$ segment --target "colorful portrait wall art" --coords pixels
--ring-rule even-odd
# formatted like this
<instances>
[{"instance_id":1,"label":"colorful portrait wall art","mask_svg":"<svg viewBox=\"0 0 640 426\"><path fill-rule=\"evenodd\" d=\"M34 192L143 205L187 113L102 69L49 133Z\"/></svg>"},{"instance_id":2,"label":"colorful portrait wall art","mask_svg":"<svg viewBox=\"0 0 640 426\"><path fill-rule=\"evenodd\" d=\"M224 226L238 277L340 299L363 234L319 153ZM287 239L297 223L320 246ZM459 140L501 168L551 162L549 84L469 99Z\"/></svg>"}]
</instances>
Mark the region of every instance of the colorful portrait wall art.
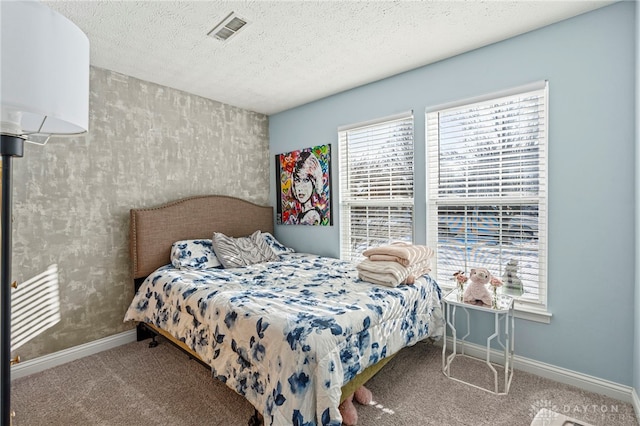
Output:
<instances>
[{"instance_id":1,"label":"colorful portrait wall art","mask_svg":"<svg viewBox=\"0 0 640 426\"><path fill-rule=\"evenodd\" d=\"M302 225L315 225L328 226L333 224L331 213L330 165L331 145L328 144L276 155L277 217L277 224Z\"/></svg>"}]
</instances>

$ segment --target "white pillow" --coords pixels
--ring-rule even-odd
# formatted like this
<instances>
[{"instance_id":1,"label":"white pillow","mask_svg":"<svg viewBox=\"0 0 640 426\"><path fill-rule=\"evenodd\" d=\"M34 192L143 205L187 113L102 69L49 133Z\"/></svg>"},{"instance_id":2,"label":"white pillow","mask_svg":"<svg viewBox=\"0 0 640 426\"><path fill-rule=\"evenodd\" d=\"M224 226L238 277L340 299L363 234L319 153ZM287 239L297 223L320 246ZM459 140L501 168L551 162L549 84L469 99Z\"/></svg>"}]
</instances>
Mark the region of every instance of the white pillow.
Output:
<instances>
[{"instance_id":1,"label":"white pillow","mask_svg":"<svg viewBox=\"0 0 640 426\"><path fill-rule=\"evenodd\" d=\"M219 260L225 268L232 268L251 265L257 263L272 261L279 259L265 240L260 231L256 231L251 236L238 238L229 237L221 233L214 233L212 240L213 249Z\"/></svg>"},{"instance_id":2,"label":"white pillow","mask_svg":"<svg viewBox=\"0 0 640 426\"><path fill-rule=\"evenodd\" d=\"M171 261L174 267L181 269L201 269L220 268L222 265L216 256L212 249L212 241L208 239L201 239L197 240L182 240L173 243L171 251Z\"/></svg>"}]
</instances>

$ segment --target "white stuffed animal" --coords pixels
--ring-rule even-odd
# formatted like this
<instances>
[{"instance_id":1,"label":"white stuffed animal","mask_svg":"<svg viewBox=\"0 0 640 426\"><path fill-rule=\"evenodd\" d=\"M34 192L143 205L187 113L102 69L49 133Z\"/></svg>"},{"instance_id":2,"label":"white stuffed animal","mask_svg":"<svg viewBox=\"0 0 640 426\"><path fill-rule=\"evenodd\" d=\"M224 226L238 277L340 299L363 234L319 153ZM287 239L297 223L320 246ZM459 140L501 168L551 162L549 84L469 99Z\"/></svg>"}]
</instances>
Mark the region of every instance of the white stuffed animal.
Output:
<instances>
[{"instance_id":1,"label":"white stuffed animal","mask_svg":"<svg viewBox=\"0 0 640 426\"><path fill-rule=\"evenodd\" d=\"M488 306L492 306L492 297L490 292L486 285L490 282L492 276L486 268L474 268L470 270L469 284L465 290L463 298L464 302L475 303L479 301Z\"/></svg>"}]
</instances>

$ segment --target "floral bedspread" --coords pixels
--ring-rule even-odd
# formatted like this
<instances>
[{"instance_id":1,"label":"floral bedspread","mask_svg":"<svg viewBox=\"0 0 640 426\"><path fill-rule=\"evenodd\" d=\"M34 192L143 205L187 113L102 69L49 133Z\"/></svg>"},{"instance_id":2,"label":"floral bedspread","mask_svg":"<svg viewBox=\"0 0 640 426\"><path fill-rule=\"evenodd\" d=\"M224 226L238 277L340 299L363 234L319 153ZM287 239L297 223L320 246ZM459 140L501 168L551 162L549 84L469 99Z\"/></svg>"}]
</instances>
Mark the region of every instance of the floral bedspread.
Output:
<instances>
[{"instance_id":1,"label":"floral bedspread","mask_svg":"<svg viewBox=\"0 0 640 426\"><path fill-rule=\"evenodd\" d=\"M124 319L151 323L167 331L193 349L212 369L212 374L244 397L263 413L266 425L341 425L341 417L338 409L342 386L367 367L388 356L427 337L440 337L443 332L443 316L440 305L441 291L430 275L420 278L414 285L391 288L360 281L354 264L336 259L293 253L281 256L281 261L264 263L233 269L180 270L170 265L160 268L148 277L134 298Z\"/></svg>"}]
</instances>

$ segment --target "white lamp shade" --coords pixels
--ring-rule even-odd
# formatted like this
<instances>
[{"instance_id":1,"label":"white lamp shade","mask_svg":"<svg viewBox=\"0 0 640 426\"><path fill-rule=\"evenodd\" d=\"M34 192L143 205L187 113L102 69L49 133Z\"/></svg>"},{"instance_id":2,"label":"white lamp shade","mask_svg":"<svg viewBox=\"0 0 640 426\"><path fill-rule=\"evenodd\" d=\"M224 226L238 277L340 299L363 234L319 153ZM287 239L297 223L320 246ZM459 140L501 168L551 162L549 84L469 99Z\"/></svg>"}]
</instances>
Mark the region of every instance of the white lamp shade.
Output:
<instances>
[{"instance_id":1,"label":"white lamp shade","mask_svg":"<svg viewBox=\"0 0 640 426\"><path fill-rule=\"evenodd\" d=\"M89 41L86 35L73 23L65 17L37 1L0 1L1 29L1 73L0 96L3 122L10 116L17 122L23 134L68 135L83 133L88 130L89 84Z\"/></svg>"}]
</instances>

